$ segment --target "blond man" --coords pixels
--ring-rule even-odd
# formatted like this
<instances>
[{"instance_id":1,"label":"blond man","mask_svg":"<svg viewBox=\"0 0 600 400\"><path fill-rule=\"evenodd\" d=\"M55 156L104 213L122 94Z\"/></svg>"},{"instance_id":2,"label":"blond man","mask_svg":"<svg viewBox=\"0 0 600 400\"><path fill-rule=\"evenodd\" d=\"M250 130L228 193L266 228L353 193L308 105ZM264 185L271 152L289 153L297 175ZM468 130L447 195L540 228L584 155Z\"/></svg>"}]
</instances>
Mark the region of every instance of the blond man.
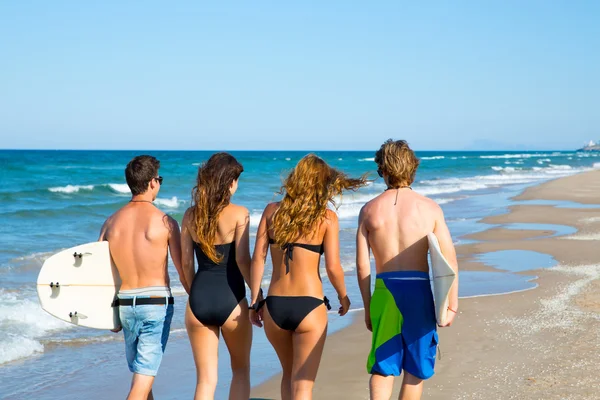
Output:
<instances>
[{"instance_id":1,"label":"blond man","mask_svg":"<svg viewBox=\"0 0 600 400\"><path fill-rule=\"evenodd\" d=\"M436 202L413 191L411 187L420 161L404 140L394 141L390 139L384 143L376 153L375 162L387 188L384 192L363 206L359 216L356 244L357 248L356 260L359 285L365 308L365 322L368 329L372 331L372 346L367 363L367 370L371 374L370 385L371 400L388 399L392 396L394 377L404 373L399 400L420 399L424 381L433 375L438 339L434 305L429 276L427 234L433 232L438 238L442 252L457 272L457 265L455 249L441 209ZM450 326L456 314L458 305L458 279L450 290L449 317L443 326ZM372 250L377 272L374 291L371 295L370 258Z\"/></svg>"}]
</instances>

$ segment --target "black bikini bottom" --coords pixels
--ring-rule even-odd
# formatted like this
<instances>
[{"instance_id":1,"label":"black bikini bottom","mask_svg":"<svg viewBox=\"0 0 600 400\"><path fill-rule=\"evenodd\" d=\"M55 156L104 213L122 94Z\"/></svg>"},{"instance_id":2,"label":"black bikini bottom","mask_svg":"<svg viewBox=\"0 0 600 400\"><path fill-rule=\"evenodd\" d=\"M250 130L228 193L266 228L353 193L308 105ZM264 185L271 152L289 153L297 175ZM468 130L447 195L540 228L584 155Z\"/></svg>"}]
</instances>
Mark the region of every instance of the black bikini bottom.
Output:
<instances>
[{"instance_id":1,"label":"black bikini bottom","mask_svg":"<svg viewBox=\"0 0 600 400\"><path fill-rule=\"evenodd\" d=\"M332 310L327 296L321 299L310 296L267 296L265 300L270 315L275 323L282 329L291 331L295 331L299 325L309 313L322 304L325 304L328 310Z\"/></svg>"}]
</instances>

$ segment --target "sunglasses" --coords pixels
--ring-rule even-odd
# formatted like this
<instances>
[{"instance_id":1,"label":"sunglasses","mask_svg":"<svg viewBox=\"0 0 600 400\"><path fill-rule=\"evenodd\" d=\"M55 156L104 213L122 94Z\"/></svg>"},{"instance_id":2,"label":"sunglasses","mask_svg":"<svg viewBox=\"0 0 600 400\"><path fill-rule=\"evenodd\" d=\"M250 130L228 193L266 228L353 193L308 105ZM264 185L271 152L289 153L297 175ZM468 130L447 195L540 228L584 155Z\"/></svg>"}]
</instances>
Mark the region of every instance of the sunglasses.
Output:
<instances>
[{"instance_id":1,"label":"sunglasses","mask_svg":"<svg viewBox=\"0 0 600 400\"><path fill-rule=\"evenodd\" d=\"M161 176L157 176L159 177L152 178L158 181L161 186L163 183L163 177Z\"/></svg>"},{"instance_id":2,"label":"sunglasses","mask_svg":"<svg viewBox=\"0 0 600 400\"><path fill-rule=\"evenodd\" d=\"M377 171L377 172L379 176L379 177L383 177L383 172L382 170L378 168Z\"/></svg>"}]
</instances>

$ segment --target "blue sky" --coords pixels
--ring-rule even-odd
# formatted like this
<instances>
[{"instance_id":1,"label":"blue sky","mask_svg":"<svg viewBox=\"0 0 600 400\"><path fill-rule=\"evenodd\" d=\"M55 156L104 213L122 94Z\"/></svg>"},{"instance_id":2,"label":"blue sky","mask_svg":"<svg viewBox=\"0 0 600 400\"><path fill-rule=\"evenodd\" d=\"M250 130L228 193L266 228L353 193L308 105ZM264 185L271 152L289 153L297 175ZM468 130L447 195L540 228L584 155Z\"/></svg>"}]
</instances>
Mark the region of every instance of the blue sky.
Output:
<instances>
[{"instance_id":1,"label":"blue sky","mask_svg":"<svg viewBox=\"0 0 600 400\"><path fill-rule=\"evenodd\" d=\"M4 1L0 5L0 148L165 149L374 149L387 137L407 139L416 150L482 149L571 149L600 136L600 1L506 1L360 2L356 1L250 2L231 2L208 5L190 1L164 2Z\"/></svg>"}]
</instances>

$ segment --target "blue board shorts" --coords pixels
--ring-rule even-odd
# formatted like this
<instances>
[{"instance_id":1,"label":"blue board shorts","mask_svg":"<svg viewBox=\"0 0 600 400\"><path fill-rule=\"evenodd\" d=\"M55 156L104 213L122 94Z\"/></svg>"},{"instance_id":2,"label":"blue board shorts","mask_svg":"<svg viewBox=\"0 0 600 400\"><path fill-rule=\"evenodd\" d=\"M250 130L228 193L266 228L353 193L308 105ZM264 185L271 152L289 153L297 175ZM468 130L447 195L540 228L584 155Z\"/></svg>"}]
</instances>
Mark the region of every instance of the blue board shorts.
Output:
<instances>
[{"instance_id":1,"label":"blue board shorts","mask_svg":"<svg viewBox=\"0 0 600 400\"><path fill-rule=\"evenodd\" d=\"M367 369L370 374L377 374L385 376L399 376L403 370L421 379L427 379L433 376L438 339L433 296L428 273L416 271L397 271L377 274L375 287L370 306L370 314L372 326L372 347L368 358Z\"/></svg>"},{"instance_id":2,"label":"blue board shorts","mask_svg":"<svg viewBox=\"0 0 600 400\"><path fill-rule=\"evenodd\" d=\"M165 305L144 304L144 305L119 306L119 314L124 334L127 363L130 371L141 375L156 376L167 344L174 308L173 304ZM137 299L151 297L142 295L130 296L119 294L119 299Z\"/></svg>"}]
</instances>

